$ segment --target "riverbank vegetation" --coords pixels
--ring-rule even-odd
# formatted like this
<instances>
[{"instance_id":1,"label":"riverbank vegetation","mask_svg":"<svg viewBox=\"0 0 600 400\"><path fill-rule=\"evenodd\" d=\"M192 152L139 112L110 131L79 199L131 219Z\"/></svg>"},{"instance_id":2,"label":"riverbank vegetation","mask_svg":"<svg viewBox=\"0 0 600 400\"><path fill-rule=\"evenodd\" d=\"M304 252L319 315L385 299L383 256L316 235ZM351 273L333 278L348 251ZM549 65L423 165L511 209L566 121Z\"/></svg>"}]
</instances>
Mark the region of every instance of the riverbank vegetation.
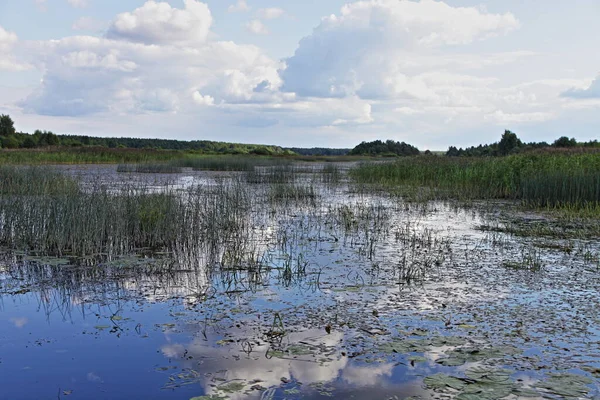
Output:
<instances>
[{"instance_id":1,"label":"riverbank vegetation","mask_svg":"<svg viewBox=\"0 0 600 400\"><path fill-rule=\"evenodd\" d=\"M478 199L506 199L519 200L528 206L552 208L600 208L600 152L590 152L542 151L495 158L485 157L458 158L437 156L404 158L388 163L365 163L350 171L352 178L357 182L363 184L375 184L388 190L399 191L408 189L437 198Z\"/></svg>"}]
</instances>

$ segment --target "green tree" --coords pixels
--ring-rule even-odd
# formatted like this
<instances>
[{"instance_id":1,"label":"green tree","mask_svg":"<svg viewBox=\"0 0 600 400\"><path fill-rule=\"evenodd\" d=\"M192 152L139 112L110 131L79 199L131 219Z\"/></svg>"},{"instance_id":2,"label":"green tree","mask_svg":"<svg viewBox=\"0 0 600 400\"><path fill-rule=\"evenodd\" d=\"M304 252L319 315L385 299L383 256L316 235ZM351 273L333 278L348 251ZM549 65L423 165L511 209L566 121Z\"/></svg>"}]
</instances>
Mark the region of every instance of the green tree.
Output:
<instances>
[{"instance_id":1,"label":"green tree","mask_svg":"<svg viewBox=\"0 0 600 400\"><path fill-rule=\"evenodd\" d=\"M4 114L0 115L0 136L6 137L15 134L14 122L9 115L5 115Z\"/></svg>"},{"instance_id":2,"label":"green tree","mask_svg":"<svg viewBox=\"0 0 600 400\"><path fill-rule=\"evenodd\" d=\"M554 142L552 146L555 147L574 147L578 144L577 143L576 139L574 138L569 139L568 137L564 136L562 136Z\"/></svg>"},{"instance_id":3,"label":"green tree","mask_svg":"<svg viewBox=\"0 0 600 400\"><path fill-rule=\"evenodd\" d=\"M516 134L506 129L498 145L498 151L500 155L508 155L523 144L518 138Z\"/></svg>"},{"instance_id":4,"label":"green tree","mask_svg":"<svg viewBox=\"0 0 600 400\"><path fill-rule=\"evenodd\" d=\"M34 137L27 135L22 144L22 147L27 148L33 148L37 147L37 143L38 144Z\"/></svg>"},{"instance_id":5,"label":"green tree","mask_svg":"<svg viewBox=\"0 0 600 400\"><path fill-rule=\"evenodd\" d=\"M1 140L2 148L12 149L14 148L18 148L19 146L19 141L13 136L10 136L6 137L2 137Z\"/></svg>"}]
</instances>

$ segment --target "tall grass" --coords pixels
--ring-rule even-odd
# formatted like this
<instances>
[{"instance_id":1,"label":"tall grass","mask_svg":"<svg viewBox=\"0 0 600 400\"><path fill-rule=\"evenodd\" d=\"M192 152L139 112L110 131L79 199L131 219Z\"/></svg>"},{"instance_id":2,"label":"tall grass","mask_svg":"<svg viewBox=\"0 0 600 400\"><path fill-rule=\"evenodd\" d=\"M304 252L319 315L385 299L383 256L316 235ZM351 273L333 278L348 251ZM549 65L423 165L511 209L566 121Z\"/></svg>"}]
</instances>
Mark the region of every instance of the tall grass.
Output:
<instances>
[{"instance_id":1,"label":"tall grass","mask_svg":"<svg viewBox=\"0 0 600 400\"><path fill-rule=\"evenodd\" d=\"M481 158L417 157L407 158L388 163L371 163L363 164L350 171L351 177L360 184L375 183L390 189L395 189L401 187L433 189L433 196L467 199L478 199L495 198L518 199L529 205L556 208L574 207L579 208L600 208L600 153L576 153L570 154L558 153L517 155L501 158Z\"/></svg>"},{"instance_id":2,"label":"tall grass","mask_svg":"<svg viewBox=\"0 0 600 400\"><path fill-rule=\"evenodd\" d=\"M0 174L0 244L16 249L37 251L45 254L82 256L103 254L114 255L129 254L143 248L172 252L224 243L240 235L246 230L251 197L243 186L234 182L221 184L208 188L200 186L190 188L183 192L167 187L161 193L149 187L131 186L108 187L100 184L82 187L74 180L47 169L36 168L2 167Z\"/></svg>"},{"instance_id":3,"label":"tall grass","mask_svg":"<svg viewBox=\"0 0 600 400\"><path fill-rule=\"evenodd\" d=\"M61 148L60 147L49 149L22 149L8 150L4 149L0 150L0 164L24 164L28 165L37 164L87 164L122 163L143 163L153 161L168 161L184 157L185 153L180 151L170 150L136 149L130 149L95 147Z\"/></svg>"},{"instance_id":4,"label":"tall grass","mask_svg":"<svg viewBox=\"0 0 600 400\"><path fill-rule=\"evenodd\" d=\"M289 164L289 160L278 158L251 156L243 156L191 156L171 161L170 165L178 167L182 167L191 168L195 170L224 171L252 171L257 167L272 166Z\"/></svg>"},{"instance_id":5,"label":"tall grass","mask_svg":"<svg viewBox=\"0 0 600 400\"><path fill-rule=\"evenodd\" d=\"M159 163L144 163L142 164L119 164L117 167L117 172L128 173L178 173L182 172L182 168L176 166L171 164Z\"/></svg>"}]
</instances>

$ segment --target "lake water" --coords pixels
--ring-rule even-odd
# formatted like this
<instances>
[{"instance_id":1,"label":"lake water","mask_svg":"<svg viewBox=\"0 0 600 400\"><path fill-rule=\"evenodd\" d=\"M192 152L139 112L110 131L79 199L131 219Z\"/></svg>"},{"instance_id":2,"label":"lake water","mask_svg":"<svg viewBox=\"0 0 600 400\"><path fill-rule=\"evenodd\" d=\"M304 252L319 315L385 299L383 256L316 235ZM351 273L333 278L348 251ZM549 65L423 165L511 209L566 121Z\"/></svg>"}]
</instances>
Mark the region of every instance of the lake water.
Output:
<instances>
[{"instance_id":1,"label":"lake water","mask_svg":"<svg viewBox=\"0 0 600 400\"><path fill-rule=\"evenodd\" d=\"M248 185L253 194L245 232L217 249L200 246L189 254L153 253L144 248L135 254L88 259L58 258L14 248L4 249L0 270L0 399L365 399L448 398L471 399L522 398L598 398L600 366L600 278L598 241L552 237L522 237L480 227L498 227L515 219L525 223L534 219L544 221L540 215L521 213L513 204L499 202L464 206L448 203L409 204L380 193L356 190L345 182L323 183L318 172L304 171L298 185L311 185L316 195L274 196L269 184ZM196 184L215 185L240 174L192 172L170 175L118 174L114 166L60 168L86 182L101 181L113 185L136 182L159 188L168 183L182 189Z\"/></svg>"}]
</instances>

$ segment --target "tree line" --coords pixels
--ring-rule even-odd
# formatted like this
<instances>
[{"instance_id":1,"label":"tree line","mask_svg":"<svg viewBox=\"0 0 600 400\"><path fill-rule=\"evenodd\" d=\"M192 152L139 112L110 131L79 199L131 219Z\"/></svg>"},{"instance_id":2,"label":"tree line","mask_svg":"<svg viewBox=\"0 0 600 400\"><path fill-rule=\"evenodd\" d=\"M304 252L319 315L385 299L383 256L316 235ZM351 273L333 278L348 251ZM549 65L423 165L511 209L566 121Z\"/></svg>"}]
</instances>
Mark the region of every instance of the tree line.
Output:
<instances>
[{"instance_id":1,"label":"tree line","mask_svg":"<svg viewBox=\"0 0 600 400\"><path fill-rule=\"evenodd\" d=\"M41 148L54 146L75 147L91 147L174 150L192 151L205 154L305 155L310 156L334 156L347 155L393 157L398 156L412 156L422 154L418 148L407 143L390 140L383 141L379 140L361 143L352 149L337 149L316 147L312 148L284 148L279 146L231 143L202 140L188 141L169 139L107 138L78 135L57 135L50 131L37 130L32 134L17 132L14 126L14 122L9 115L0 115L0 146L5 149L28 148ZM506 130L499 141L495 143L461 148L450 146L445 154L451 157L469 157L504 156L535 149L548 148L600 148L600 143L596 140L585 142L579 142L574 138L563 136L557 139L551 144L544 142L533 142L525 143L513 132ZM431 153L427 150L425 154Z\"/></svg>"},{"instance_id":2,"label":"tree line","mask_svg":"<svg viewBox=\"0 0 600 400\"><path fill-rule=\"evenodd\" d=\"M0 146L5 149L28 148L42 148L52 146L79 147L86 146L114 148L153 149L195 151L200 153L215 154L245 154L268 155L293 155L292 151L278 146L249 144L229 143L204 140L198 140L188 141L169 139L116 138L107 138L78 135L57 135L50 131L43 131L37 130L32 134L17 132L14 127L14 122L9 115L0 115Z\"/></svg>"},{"instance_id":3,"label":"tree line","mask_svg":"<svg viewBox=\"0 0 600 400\"><path fill-rule=\"evenodd\" d=\"M458 148L451 145L445 155L455 157L475 157L498 156L504 156L508 155L536 149L551 148L574 148L578 147L589 148L600 148L600 143L596 140L585 142L579 142L574 138L563 136L557 139L551 144L544 142L532 142L526 143L520 140L517 135L509 130L505 130L500 141L491 144L474 146L465 148Z\"/></svg>"}]
</instances>

